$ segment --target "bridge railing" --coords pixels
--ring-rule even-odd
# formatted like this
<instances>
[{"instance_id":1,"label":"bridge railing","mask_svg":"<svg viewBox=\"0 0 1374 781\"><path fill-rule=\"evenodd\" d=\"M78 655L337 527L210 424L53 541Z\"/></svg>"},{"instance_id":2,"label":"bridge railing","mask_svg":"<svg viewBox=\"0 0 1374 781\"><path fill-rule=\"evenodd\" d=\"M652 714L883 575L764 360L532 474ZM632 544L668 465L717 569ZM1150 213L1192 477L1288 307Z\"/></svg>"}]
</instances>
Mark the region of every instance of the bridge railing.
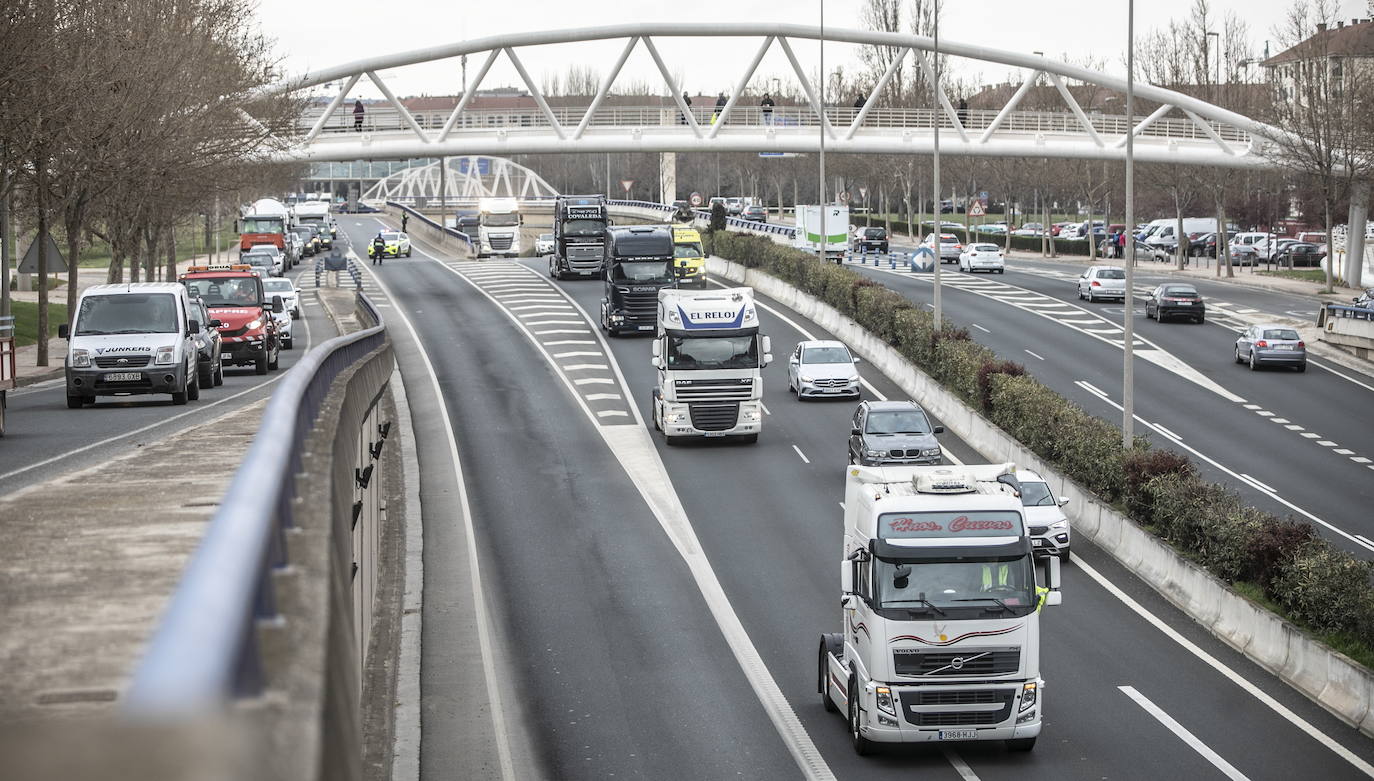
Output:
<instances>
[{"instance_id":1,"label":"bridge railing","mask_svg":"<svg viewBox=\"0 0 1374 781\"><path fill-rule=\"evenodd\" d=\"M329 340L307 352L283 378L264 409L258 435L251 442L178 586L148 648L137 667L126 699L125 713L144 719L170 720L216 713L230 701L262 695L269 681L260 629L281 619L274 579L288 567L287 534L307 512L320 512L320 507L297 500L311 481L332 480L327 474L303 474L303 450L336 381L347 371L351 377L367 369L368 388L357 388L374 407L390 374L393 359L382 318L371 301L359 293L357 299L359 318L367 328Z\"/></svg>"},{"instance_id":2,"label":"bridge railing","mask_svg":"<svg viewBox=\"0 0 1374 781\"><path fill-rule=\"evenodd\" d=\"M550 128L550 122L536 106L516 109L465 109L454 125L454 132ZM598 108L588 123L588 127L669 127L686 125L676 106L615 106ZM724 126L743 128L773 127L779 130L817 126L819 119L809 106L779 106L769 113L756 106L735 106L727 118ZM1075 115L1066 109L1062 111L1013 111L1002 121L998 133L1051 134L1080 134L1085 131ZM937 124L953 133L954 121L948 114L925 108L897 108L873 107L865 117L862 128L929 130ZM1195 140L1211 140L1207 133L1188 118L1163 117L1154 121L1138 134L1142 136ZM1124 115L1102 113L1095 109L1084 109L1093 129L1105 136L1120 136L1147 118L1142 116L1132 121ZM363 116L362 132L411 131L400 115L390 106L377 106ZM994 122L1000 111L968 110L957 113L965 129L981 133ZM838 133L844 133L859 113L857 107L828 106L825 116ZM570 133L581 123L587 106L559 106L550 108L558 122ZM421 111L413 115L423 130L436 133L446 124L450 111ZM1247 132L1225 123L1207 123L1222 140L1240 144L1250 142ZM355 119L338 111L321 132L328 134L355 132ZM715 106L692 106L692 114L698 124L708 130L716 120ZM303 114L298 125L302 133L311 129L324 111L314 106Z\"/></svg>"},{"instance_id":3,"label":"bridge railing","mask_svg":"<svg viewBox=\"0 0 1374 781\"><path fill-rule=\"evenodd\" d=\"M385 203L390 207L400 210L429 228L461 242L469 249L473 249L473 241L470 235L462 231L442 225L411 206L396 199L388 199ZM445 205L456 206L463 205L460 199L454 198L445 201ZM413 201L416 199L401 199L404 200Z\"/></svg>"}]
</instances>

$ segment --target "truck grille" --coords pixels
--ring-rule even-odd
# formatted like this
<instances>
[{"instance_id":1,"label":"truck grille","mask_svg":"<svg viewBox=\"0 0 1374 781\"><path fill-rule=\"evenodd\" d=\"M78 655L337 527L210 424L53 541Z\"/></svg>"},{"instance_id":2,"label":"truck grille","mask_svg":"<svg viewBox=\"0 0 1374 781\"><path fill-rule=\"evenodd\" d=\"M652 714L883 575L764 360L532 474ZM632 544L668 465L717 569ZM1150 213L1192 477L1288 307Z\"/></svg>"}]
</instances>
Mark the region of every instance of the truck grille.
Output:
<instances>
[{"instance_id":1,"label":"truck grille","mask_svg":"<svg viewBox=\"0 0 1374 781\"><path fill-rule=\"evenodd\" d=\"M990 648L928 651L916 650L910 652L894 651L894 669L897 674L907 676L943 676L976 677L1011 674L1018 671L1020 648Z\"/></svg>"},{"instance_id":2,"label":"truck grille","mask_svg":"<svg viewBox=\"0 0 1374 781\"><path fill-rule=\"evenodd\" d=\"M137 368L146 367L149 363L151 356L143 355L122 355L118 356L101 356L94 359L95 365L100 368Z\"/></svg>"},{"instance_id":3,"label":"truck grille","mask_svg":"<svg viewBox=\"0 0 1374 781\"><path fill-rule=\"evenodd\" d=\"M641 322L657 322L657 289L652 292L644 293L621 293L626 319Z\"/></svg>"},{"instance_id":4,"label":"truck grille","mask_svg":"<svg viewBox=\"0 0 1374 781\"><path fill-rule=\"evenodd\" d=\"M736 401L749 400L752 396L753 387L751 377L742 379L714 380L678 380L675 385L675 392L678 399L684 401L710 400L715 401Z\"/></svg>"},{"instance_id":5,"label":"truck grille","mask_svg":"<svg viewBox=\"0 0 1374 781\"><path fill-rule=\"evenodd\" d=\"M962 726L988 726L1005 722L1010 716L1015 694L1013 689L945 691L903 691L899 697L907 722L919 727ZM942 706L972 705L981 706L998 705L995 709L937 711L914 710L912 706Z\"/></svg>"},{"instance_id":6,"label":"truck grille","mask_svg":"<svg viewBox=\"0 0 1374 781\"><path fill-rule=\"evenodd\" d=\"M566 246L565 253L567 260L574 268L583 269L599 268L603 264L604 254L604 246L600 243L594 244L571 244Z\"/></svg>"},{"instance_id":7,"label":"truck grille","mask_svg":"<svg viewBox=\"0 0 1374 781\"><path fill-rule=\"evenodd\" d=\"M492 250L497 251L508 251L512 245L513 237L508 236L504 237L496 236L491 236L488 240Z\"/></svg>"},{"instance_id":8,"label":"truck grille","mask_svg":"<svg viewBox=\"0 0 1374 781\"><path fill-rule=\"evenodd\" d=\"M703 431L724 431L735 427L738 417L739 407L738 403L705 402L689 404L690 415L693 426L697 429Z\"/></svg>"}]
</instances>

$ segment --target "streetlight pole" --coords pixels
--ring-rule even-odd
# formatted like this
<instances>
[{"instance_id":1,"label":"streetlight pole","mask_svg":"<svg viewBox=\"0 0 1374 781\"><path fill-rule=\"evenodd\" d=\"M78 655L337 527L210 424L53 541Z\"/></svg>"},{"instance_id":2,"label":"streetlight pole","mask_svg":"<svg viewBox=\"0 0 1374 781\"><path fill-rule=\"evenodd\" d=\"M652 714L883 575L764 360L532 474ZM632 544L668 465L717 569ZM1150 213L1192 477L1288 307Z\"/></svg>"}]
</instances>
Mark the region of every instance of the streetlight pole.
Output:
<instances>
[{"instance_id":1,"label":"streetlight pole","mask_svg":"<svg viewBox=\"0 0 1374 781\"><path fill-rule=\"evenodd\" d=\"M824 264L826 260L825 252L828 241L828 228L827 224L828 202L826 195L825 140L825 115L826 85L827 79L824 62L824 0L819 0L819 29L820 33L819 76L819 102L820 114L818 118L819 144L818 200L820 215L820 220L818 234L820 238L817 247L817 256L820 263Z\"/></svg>"},{"instance_id":2,"label":"streetlight pole","mask_svg":"<svg viewBox=\"0 0 1374 781\"><path fill-rule=\"evenodd\" d=\"M1128 0L1128 32L1126 110L1128 133L1126 141L1125 182L1125 223L1124 230L1128 231L1125 258L1125 291L1123 313L1124 356L1123 361L1123 449L1129 450L1133 444L1133 310L1135 251L1134 194L1134 138L1135 132L1134 113L1134 0Z\"/></svg>"},{"instance_id":3,"label":"streetlight pole","mask_svg":"<svg viewBox=\"0 0 1374 781\"><path fill-rule=\"evenodd\" d=\"M932 232L934 256L933 331L937 333L941 331L942 315L941 258L941 227L940 147L939 143L940 135L941 110L940 63L938 49L940 0L933 2L933 44L934 74L932 86L934 120L933 125L933 203Z\"/></svg>"}]
</instances>

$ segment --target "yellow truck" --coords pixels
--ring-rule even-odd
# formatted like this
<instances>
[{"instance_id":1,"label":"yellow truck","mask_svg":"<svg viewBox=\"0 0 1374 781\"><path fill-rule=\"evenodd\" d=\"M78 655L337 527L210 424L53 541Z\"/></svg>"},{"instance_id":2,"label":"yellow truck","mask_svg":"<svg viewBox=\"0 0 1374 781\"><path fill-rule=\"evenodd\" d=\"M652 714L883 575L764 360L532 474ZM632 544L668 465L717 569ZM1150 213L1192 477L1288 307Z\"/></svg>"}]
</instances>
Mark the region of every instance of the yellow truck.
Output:
<instances>
[{"instance_id":1,"label":"yellow truck","mask_svg":"<svg viewBox=\"0 0 1374 781\"><path fill-rule=\"evenodd\" d=\"M674 226L673 231L674 255L677 274L681 284L694 284L699 287L706 288L707 278L702 240L698 231L694 228Z\"/></svg>"}]
</instances>

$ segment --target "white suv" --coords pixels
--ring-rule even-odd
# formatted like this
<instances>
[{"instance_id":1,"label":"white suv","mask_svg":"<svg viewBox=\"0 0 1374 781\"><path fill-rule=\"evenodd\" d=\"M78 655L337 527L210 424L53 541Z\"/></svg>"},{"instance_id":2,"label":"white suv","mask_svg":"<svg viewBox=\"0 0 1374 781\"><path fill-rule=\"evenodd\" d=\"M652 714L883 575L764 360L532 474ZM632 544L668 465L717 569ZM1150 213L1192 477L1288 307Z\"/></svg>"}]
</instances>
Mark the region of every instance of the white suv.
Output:
<instances>
[{"instance_id":1,"label":"white suv","mask_svg":"<svg viewBox=\"0 0 1374 781\"><path fill-rule=\"evenodd\" d=\"M1125 281L1125 269L1115 266L1090 266L1078 279L1076 284L1079 299L1085 299L1090 302L1105 298L1124 301L1126 296Z\"/></svg>"}]
</instances>

